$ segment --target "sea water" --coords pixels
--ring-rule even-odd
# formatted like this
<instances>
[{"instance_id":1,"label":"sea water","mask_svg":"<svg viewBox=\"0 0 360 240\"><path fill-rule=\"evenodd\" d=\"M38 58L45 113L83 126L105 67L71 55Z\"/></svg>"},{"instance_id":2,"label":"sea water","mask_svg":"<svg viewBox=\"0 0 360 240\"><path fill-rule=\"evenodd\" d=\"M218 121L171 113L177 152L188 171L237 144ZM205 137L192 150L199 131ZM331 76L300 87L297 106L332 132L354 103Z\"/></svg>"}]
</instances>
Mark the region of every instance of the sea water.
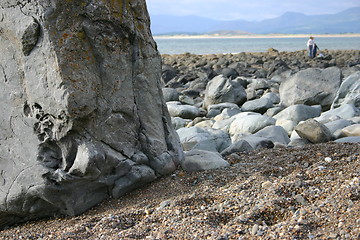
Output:
<instances>
[{"instance_id":1,"label":"sea water","mask_svg":"<svg viewBox=\"0 0 360 240\"><path fill-rule=\"evenodd\" d=\"M161 54L179 54L183 53L204 54L232 53L247 52L264 52L271 48L273 48L279 51L294 51L306 49L306 45L308 38L261 38L155 38L155 40L158 46L158 49ZM360 37L320 37L315 39L317 44L320 49L337 50L360 50Z\"/></svg>"}]
</instances>

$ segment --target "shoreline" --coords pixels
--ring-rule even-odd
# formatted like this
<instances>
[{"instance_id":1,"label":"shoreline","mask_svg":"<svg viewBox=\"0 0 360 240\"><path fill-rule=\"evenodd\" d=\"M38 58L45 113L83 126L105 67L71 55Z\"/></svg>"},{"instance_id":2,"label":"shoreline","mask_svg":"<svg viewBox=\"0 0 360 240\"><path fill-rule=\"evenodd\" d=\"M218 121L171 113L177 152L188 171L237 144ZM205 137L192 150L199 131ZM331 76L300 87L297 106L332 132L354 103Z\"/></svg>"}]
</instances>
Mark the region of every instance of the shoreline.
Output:
<instances>
[{"instance_id":1,"label":"shoreline","mask_svg":"<svg viewBox=\"0 0 360 240\"><path fill-rule=\"evenodd\" d=\"M217 35L219 34L211 35L206 35L208 34L200 35L154 35L153 38L156 39L215 39L220 38L224 39L228 38L241 39L262 38L308 38L309 36L313 36L316 38L339 38L356 37L360 37L360 33L348 33L344 34L260 34L238 35Z\"/></svg>"}]
</instances>

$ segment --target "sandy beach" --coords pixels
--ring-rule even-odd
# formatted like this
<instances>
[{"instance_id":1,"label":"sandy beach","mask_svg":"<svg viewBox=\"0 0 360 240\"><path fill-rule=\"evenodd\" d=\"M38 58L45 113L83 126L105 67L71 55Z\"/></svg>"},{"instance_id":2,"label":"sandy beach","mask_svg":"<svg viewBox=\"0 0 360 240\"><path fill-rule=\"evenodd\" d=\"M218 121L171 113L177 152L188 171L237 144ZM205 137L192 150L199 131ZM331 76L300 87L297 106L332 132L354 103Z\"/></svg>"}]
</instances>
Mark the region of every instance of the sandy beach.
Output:
<instances>
[{"instance_id":1,"label":"sandy beach","mask_svg":"<svg viewBox=\"0 0 360 240\"><path fill-rule=\"evenodd\" d=\"M310 36L313 36L317 38L333 38L356 37L360 37L360 33L350 33L348 34L254 34L232 35L221 35L217 34L211 35L157 35L153 36L155 40L156 39L199 39L220 38L244 38L242 39L250 38L248 39L255 38L306 38Z\"/></svg>"}]
</instances>

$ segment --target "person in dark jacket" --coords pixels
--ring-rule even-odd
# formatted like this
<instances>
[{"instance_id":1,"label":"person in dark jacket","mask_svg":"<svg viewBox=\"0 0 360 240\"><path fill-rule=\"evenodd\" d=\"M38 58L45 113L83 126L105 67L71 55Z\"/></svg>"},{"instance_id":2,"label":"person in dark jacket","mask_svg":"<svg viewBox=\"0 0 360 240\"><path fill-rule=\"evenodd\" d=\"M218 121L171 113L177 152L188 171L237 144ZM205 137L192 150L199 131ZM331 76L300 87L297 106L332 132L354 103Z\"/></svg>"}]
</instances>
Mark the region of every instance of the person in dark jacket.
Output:
<instances>
[{"instance_id":1,"label":"person in dark jacket","mask_svg":"<svg viewBox=\"0 0 360 240\"><path fill-rule=\"evenodd\" d=\"M314 37L310 36L309 41L308 39L307 45L308 53L311 58L314 58L316 55L318 49L319 49L314 40Z\"/></svg>"}]
</instances>

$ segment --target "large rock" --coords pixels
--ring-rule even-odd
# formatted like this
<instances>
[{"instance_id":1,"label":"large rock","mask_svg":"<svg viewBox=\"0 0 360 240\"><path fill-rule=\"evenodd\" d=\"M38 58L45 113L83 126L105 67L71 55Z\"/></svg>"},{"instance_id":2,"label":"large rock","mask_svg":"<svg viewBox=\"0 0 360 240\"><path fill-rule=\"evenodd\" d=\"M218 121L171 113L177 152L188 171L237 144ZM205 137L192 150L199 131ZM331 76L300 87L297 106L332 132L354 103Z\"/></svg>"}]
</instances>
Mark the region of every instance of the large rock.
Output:
<instances>
[{"instance_id":1,"label":"large rock","mask_svg":"<svg viewBox=\"0 0 360 240\"><path fill-rule=\"evenodd\" d=\"M221 152L231 144L230 136L225 132L221 130L213 129L205 129L197 127L190 127L188 128L181 128L177 130L180 139L181 145L182 143L184 151L189 151L193 149L199 149L208 151Z\"/></svg>"},{"instance_id":2,"label":"large rock","mask_svg":"<svg viewBox=\"0 0 360 240\"><path fill-rule=\"evenodd\" d=\"M145 0L119 1L92 1L2 0L0 4L0 97L1 101L0 128L0 228L6 225L35 218L60 214L78 215L108 197L117 197L162 175L171 173L183 159L183 153L177 136L171 125L171 121L164 102L160 85L161 73L161 60L154 41L151 36Z\"/></svg>"},{"instance_id":3,"label":"large rock","mask_svg":"<svg viewBox=\"0 0 360 240\"><path fill-rule=\"evenodd\" d=\"M322 70L313 68L308 69L300 71L285 81L281 83L279 91L280 93L281 104L285 106L290 106L295 104L316 105L321 105L325 109L329 109L333 101L340 86L342 77L340 68L335 67L331 67Z\"/></svg>"},{"instance_id":4,"label":"large rock","mask_svg":"<svg viewBox=\"0 0 360 240\"><path fill-rule=\"evenodd\" d=\"M228 147L221 152L221 155L224 156L230 155L230 154L238 152L245 152L253 150L252 146L246 141L244 140L240 140L233 143Z\"/></svg>"},{"instance_id":5,"label":"large rock","mask_svg":"<svg viewBox=\"0 0 360 240\"><path fill-rule=\"evenodd\" d=\"M175 102L167 102L167 107L171 117L178 117L186 119L195 119L196 117L203 116L206 114L205 110L198 108L194 106L188 105L183 105L179 102L173 101Z\"/></svg>"},{"instance_id":6,"label":"large rock","mask_svg":"<svg viewBox=\"0 0 360 240\"><path fill-rule=\"evenodd\" d=\"M313 119L310 119L303 122L302 122L297 126L296 126L295 130L300 137L309 141L312 143L323 143L332 140L332 135L329 129L323 124Z\"/></svg>"},{"instance_id":7,"label":"large rock","mask_svg":"<svg viewBox=\"0 0 360 240\"><path fill-rule=\"evenodd\" d=\"M316 120L323 123L331 122L331 121L339 119L349 119L360 115L360 112L358 108L357 108L352 104L345 104L337 108L329 110L325 112L321 113L321 115L314 120Z\"/></svg>"},{"instance_id":8,"label":"large rock","mask_svg":"<svg viewBox=\"0 0 360 240\"><path fill-rule=\"evenodd\" d=\"M254 134L254 136L258 137L262 137L266 138L270 140L274 143L279 143L283 145L287 145L290 141L290 139L286 131L282 127L278 126L268 126L266 127Z\"/></svg>"},{"instance_id":9,"label":"large rock","mask_svg":"<svg viewBox=\"0 0 360 240\"><path fill-rule=\"evenodd\" d=\"M247 95L247 99L250 100L261 97L263 95L264 91L270 88L269 81L266 79L248 79L249 83L250 82L247 86L246 91Z\"/></svg>"},{"instance_id":10,"label":"large rock","mask_svg":"<svg viewBox=\"0 0 360 240\"><path fill-rule=\"evenodd\" d=\"M334 137L335 139L339 138L341 133L342 129L349 126L353 124L351 121L344 119L340 119L335 121L329 122L324 124L330 131Z\"/></svg>"},{"instance_id":11,"label":"large rock","mask_svg":"<svg viewBox=\"0 0 360 240\"><path fill-rule=\"evenodd\" d=\"M280 103L280 99L279 95L273 92L267 92L269 93L265 93L261 98L262 99L269 99L273 104L277 104Z\"/></svg>"},{"instance_id":12,"label":"large rock","mask_svg":"<svg viewBox=\"0 0 360 240\"><path fill-rule=\"evenodd\" d=\"M336 108L342 105L347 104L352 104L356 106L358 108L360 108L360 71L359 71L355 73L354 73L345 79L342 83L340 87L332 104L331 108Z\"/></svg>"},{"instance_id":13,"label":"large rock","mask_svg":"<svg viewBox=\"0 0 360 240\"><path fill-rule=\"evenodd\" d=\"M264 113L270 108L273 107L273 104L271 100L267 98L259 98L261 99L256 99L245 102L242 106L241 109L243 112L255 112L263 114Z\"/></svg>"},{"instance_id":14,"label":"large rock","mask_svg":"<svg viewBox=\"0 0 360 240\"><path fill-rule=\"evenodd\" d=\"M267 126L274 125L275 125L276 120L273 118L262 115L252 115L242 116L238 114L239 116L231 123L229 128L229 132L231 135L240 134L253 134Z\"/></svg>"},{"instance_id":15,"label":"large rock","mask_svg":"<svg viewBox=\"0 0 360 240\"><path fill-rule=\"evenodd\" d=\"M344 143L342 142L351 143L360 143L360 136L357 136L353 137L348 137L340 138L334 141L336 142L340 142Z\"/></svg>"},{"instance_id":16,"label":"large rock","mask_svg":"<svg viewBox=\"0 0 360 240\"><path fill-rule=\"evenodd\" d=\"M318 106L309 106L301 104L296 104L298 105L293 105L288 107L281 111L277 114L272 117L276 119L276 125L277 125L282 127L288 132L289 136L299 122L302 121L312 118L317 117L321 114L321 106L317 105Z\"/></svg>"},{"instance_id":17,"label":"large rock","mask_svg":"<svg viewBox=\"0 0 360 240\"><path fill-rule=\"evenodd\" d=\"M173 117L171 118L172 124L175 130L182 128L189 124L192 121L189 119L185 119L178 117Z\"/></svg>"},{"instance_id":18,"label":"large rock","mask_svg":"<svg viewBox=\"0 0 360 240\"><path fill-rule=\"evenodd\" d=\"M268 72L268 76L266 76L270 79L274 76L278 75L289 70L290 69L289 67L284 61L280 60L277 60L272 63Z\"/></svg>"},{"instance_id":19,"label":"large rock","mask_svg":"<svg viewBox=\"0 0 360 240\"><path fill-rule=\"evenodd\" d=\"M210 105L222 103L234 103L240 105L246 101L246 94L245 90L241 84L237 81L228 79L223 75L219 75L211 80L207 85L205 92L204 106L206 107Z\"/></svg>"},{"instance_id":20,"label":"large rock","mask_svg":"<svg viewBox=\"0 0 360 240\"><path fill-rule=\"evenodd\" d=\"M207 117L215 117L219 115L225 110L227 110L229 114L235 115L236 114L242 111L241 110L236 104L232 103L219 103L221 104L210 105L207 107L208 111L208 113Z\"/></svg>"},{"instance_id":21,"label":"large rock","mask_svg":"<svg viewBox=\"0 0 360 240\"><path fill-rule=\"evenodd\" d=\"M272 148L275 146L273 142L267 138L255 136L254 135L250 135L243 138L241 139L249 143L252 148L255 149L268 148Z\"/></svg>"},{"instance_id":22,"label":"large rock","mask_svg":"<svg viewBox=\"0 0 360 240\"><path fill-rule=\"evenodd\" d=\"M164 64L162 67L162 73L161 78L164 83L167 83L174 78L179 74L179 71L175 69L171 66Z\"/></svg>"},{"instance_id":23,"label":"large rock","mask_svg":"<svg viewBox=\"0 0 360 240\"><path fill-rule=\"evenodd\" d=\"M277 120L290 120L297 123L306 120L310 118L314 118L320 116L321 112L321 108L317 106L309 106L301 104L296 104L298 105L293 105L288 107L281 111L273 117Z\"/></svg>"},{"instance_id":24,"label":"large rock","mask_svg":"<svg viewBox=\"0 0 360 240\"><path fill-rule=\"evenodd\" d=\"M185 162L184 160L181 165L184 170L190 172L208 170L226 167L230 165L226 160L225 161L219 153L206 151L196 149L198 150L193 150L186 152Z\"/></svg>"},{"instance_id":25,"label":"large rock","mask_svg":"<svg viewBox=\"0 0 360 240\"><path fill-rule=\"evenodd\" d=\"M179 101L179 94L175 89L171 88L162 88L162 91L164 99L166 102L177 101Z\"/></svg>"},{"instance_id":26,"label":"large rock","mask_svg":"<svg viewBox=\"0 0 360 240\"><path fill-rule=\"evenodd\" d=\"M240 110L240 109L237 104L231 103L218 103L220 104L216 104L207 106L207 109L208 111L215 110L215 109L221 112L225 109L236 109Z\"/></svg>"},{"instance_id":27,"label":"large rock","mask_svg":"<svg viewBox=\"0 0 360 240\"><path fill-rule=\"evenodd\" d=\"M355 124L348 126L342 129L340 135L342 137L349 137L360 136L360 124Z\"/></svg>"}]
</instances>

